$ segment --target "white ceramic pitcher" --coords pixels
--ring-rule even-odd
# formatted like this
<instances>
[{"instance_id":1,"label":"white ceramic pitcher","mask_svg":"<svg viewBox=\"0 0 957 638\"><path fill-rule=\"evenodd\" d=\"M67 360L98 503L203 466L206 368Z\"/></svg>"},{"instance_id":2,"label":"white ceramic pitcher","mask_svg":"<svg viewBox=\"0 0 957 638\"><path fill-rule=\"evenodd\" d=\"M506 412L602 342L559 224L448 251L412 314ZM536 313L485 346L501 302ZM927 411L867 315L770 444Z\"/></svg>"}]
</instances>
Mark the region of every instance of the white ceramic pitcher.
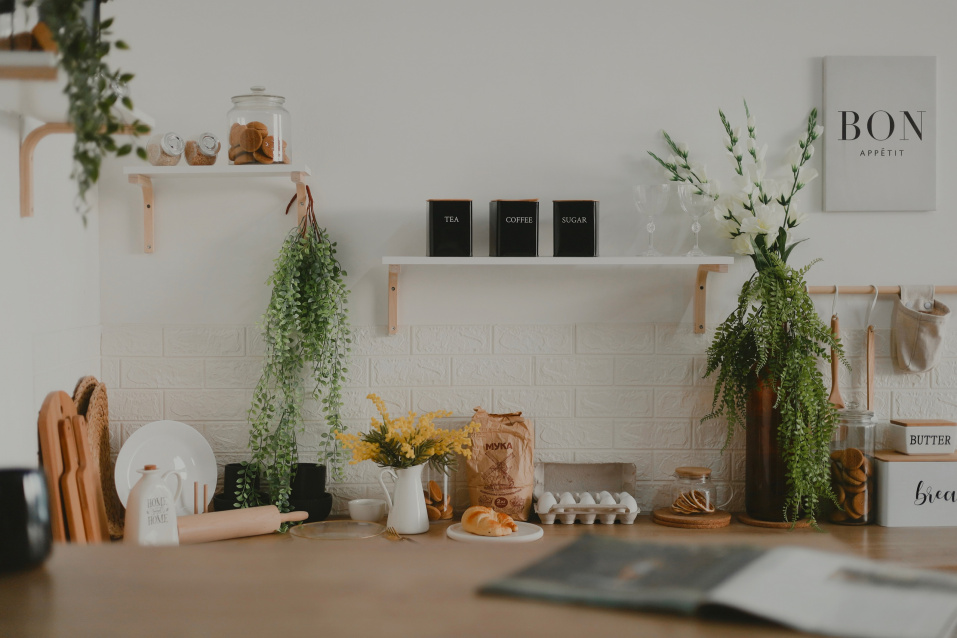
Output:
<instances>
[{"instance_id":1,"label":"white ceramic pitcher","mask_svg":"<svg viewBox=\"0 0 957 638\"><path fill-rule=\"evenodd\" d=\"M132 488L127 501L124 531L124 543L139 545L179 545L177 522L176 502L179 498L182 490L182 475L174 471L163 473L154 465L147 465L141 470L136 470L143 475ZM175 494L170 491L165 482L166 476L174 475L177 484Z\"/></svg>"},{"instance_id":2,"label":"white ceramic pitcher","mask_svg":"<svg viewBox=\"0 0 957 638\"><path fill-rule=\"evenodd\" d=\"M380 473L379 480L389 507L387 524L401 534L419 534L427 532L429 528L429 522L423 493L422 478L423 464L405 468L386 468ZM395 481L394 497L390 496L383 479L386 474L390 474Z\"/></svg>"}]
</instances>

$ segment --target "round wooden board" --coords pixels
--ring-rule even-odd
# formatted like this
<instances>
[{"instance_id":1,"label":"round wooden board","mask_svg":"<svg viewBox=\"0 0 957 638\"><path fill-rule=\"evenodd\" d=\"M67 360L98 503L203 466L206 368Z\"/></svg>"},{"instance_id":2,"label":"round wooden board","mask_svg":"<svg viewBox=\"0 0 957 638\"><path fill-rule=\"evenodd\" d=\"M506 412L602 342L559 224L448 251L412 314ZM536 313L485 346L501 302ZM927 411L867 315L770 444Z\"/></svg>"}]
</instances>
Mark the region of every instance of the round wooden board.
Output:
<instances>
[{"instance_id":1,"label":"round wooden board","mask_svg":"<svg viewBox=\"0 0 957 638\"><path fill-rule=\"evenodd\" d=\"M713 513L707 514L685 515L676 513L669 507L653 510L653 522L665 526L688 529L715 529L729 525L731 518L731 513L719 509Z\"/></svg>"},{"instance_id":2,"label":"round wooden board","mask_svg":"<svg viewBox=\"0 0 957 638\"><path fill-rule=\"evenodd\" d=\"M744 524L757 527L777 529L804 528L810 527L810 523L809 519L800 519L796 523L784 521L765 521L752 518L742 511L736 514L739 521Z\"/></svg>"}]
</instances>

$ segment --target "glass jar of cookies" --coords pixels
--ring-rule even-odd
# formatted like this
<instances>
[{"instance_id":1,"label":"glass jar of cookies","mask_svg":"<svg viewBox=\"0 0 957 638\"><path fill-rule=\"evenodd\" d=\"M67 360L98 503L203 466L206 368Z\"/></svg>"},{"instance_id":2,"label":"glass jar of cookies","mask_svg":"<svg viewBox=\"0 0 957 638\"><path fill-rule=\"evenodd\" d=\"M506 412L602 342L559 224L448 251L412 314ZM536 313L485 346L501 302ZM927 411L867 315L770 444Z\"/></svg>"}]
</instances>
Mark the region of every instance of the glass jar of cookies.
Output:
<instances>
[{"instance_id":1,"label":"glass jar of cookies","mask_svg":"<svg viewBox=\"0 0 957 638\"><path fill-rule=\"evenodd\" d=\"M832 437L830 457L830 472L837 505L831 512L829 517L832 522L847 525L862 525L871 523L874 519L875 485L875 465L873 457L875 449L876 424L873 412L852 406L839 411L839 422Z\"/></svg>"},{"instance_id":2,"label":"glass jar of cookies","mask_svg":"<svg viewBox=\"0 0 957 638\"><path fill-rule=\"evenodd\" d=\"M449 492L450 482L448 474L427 464L423 470L423 490L428 518L430 523L452 519L452 511L451 496Z\"/></svg>"},{"instance_id":3,"label":"glass jar of cookies","mask_svg":"<svg viewBox=\"0 0 957 638\"><path fill-rule=\"evenodd\" d=\"M291 116L283 106L285 98L280 96L267 94L264 86L253 86L250 94L233 96L232 101L234 105L227 115L228 139L228 156L229 164L241 165L274 164L289 164L290 160L288 143L291 136Z\"/></svg>"}]
</instances>

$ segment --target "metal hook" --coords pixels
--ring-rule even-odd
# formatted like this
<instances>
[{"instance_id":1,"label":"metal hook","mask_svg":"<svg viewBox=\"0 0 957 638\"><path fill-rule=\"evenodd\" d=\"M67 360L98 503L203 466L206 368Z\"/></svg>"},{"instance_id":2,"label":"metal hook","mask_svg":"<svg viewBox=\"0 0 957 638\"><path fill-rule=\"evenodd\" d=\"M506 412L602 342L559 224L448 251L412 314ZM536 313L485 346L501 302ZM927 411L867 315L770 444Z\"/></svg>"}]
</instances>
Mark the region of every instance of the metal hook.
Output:
<instances>
[{"instance_id":1,"label":"metal hook","mask_svg":"<svg viewBox=\"0 0 957 638\"><path fill-rule=\"evenodd\" d=\"M874 295L870 305L867 311L866 315L865 326L871 326L870 318L871 320L871 314L875 307L879 293L877 285L871 285L874 291Z\"/></svg>"},{"instance_id":2,"label":"metal hook","mask_svg":"<svg viewBox=\"0 0 957 638\"><path fill-rule=\"evenodd\" d=\"M837 307L839 296L839 289L838 285L835 285L835 289L834 296L832 302L832 317L838 315Z\"/></svg>"}]
</instances>

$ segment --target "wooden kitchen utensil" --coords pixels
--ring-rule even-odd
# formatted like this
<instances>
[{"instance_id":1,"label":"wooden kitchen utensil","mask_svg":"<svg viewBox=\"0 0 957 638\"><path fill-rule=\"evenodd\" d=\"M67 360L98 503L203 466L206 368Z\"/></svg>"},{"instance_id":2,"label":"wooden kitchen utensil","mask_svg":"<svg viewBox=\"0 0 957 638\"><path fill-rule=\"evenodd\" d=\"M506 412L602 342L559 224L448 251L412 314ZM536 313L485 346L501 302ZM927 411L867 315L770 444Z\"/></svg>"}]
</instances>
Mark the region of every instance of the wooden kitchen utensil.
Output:
<instances>
[{"instance_id":1,"label":"wooden kitchen utensil","mask_svg":"<svg viewBox=\"0 0 957 638\"><path fill-rule=\"evenodd\" d=\"M867 325L865 342L866 364L866 409L870 411L874 411L874 382L876 361L875 360L875 341L876 337L874 327L871 323L870 318L878 297L879 291L877 286L872 286L874 294L871 304L868 309L865 322Z\"/></svg>"},{"instance_id":2,"label":"wooden kitchen utensil","mask_svg":"<svg viewBox=\"0 0 957 638\"><path fill-rule=\"evenodd\" d=\"M108 542L110 537L100 478L99 470L93 462L88 437L86 420L80 415L72 418L78 456L78 466L77 481L87 541L91 543Z\"/></svg>"},{"instance_id":3,"label":"wooden kitchen utensil","mask_svg":"<svg viewBox=\"0 0 957 638\"><path fill-rule=\"evenodd\" d=\"M77 543L85 544L87 540L77 480L77 473L80 468L72 417L65 417L58 422L61 449L63 456L63 471L60 481L60 485L67 529L70 541Z\"/></svg>"},{"instance_id":4,"label":"wooden kitchen utensil","mask_svg":"<svg viewBox=\"0 0 957 638\"><path fill-rule=\"evenodd\" d=\"M264 506L182 516L178 517L177 522L180 544L184 545L252 536L271 533L279 529L282 523L306 520L309 514L303 510L281 514L275 505Z\"/></svg>"},{"instance_id":5,"label":"wooden kitchen utensil","mask_svg":"<svg viewBox=\"0 0 957 638\"><path fill-rule=\"evenodd\" d=\"M60 487L60 480L63 473L63 464L58 423L65 416L76 414L74 402L64 391L48 393L42 405L38 419L38 433L41 461L46 478L50 501L51 528L54 541L67 542L67 534Z\"/></svg>"},{"instance_id":6,"label":"wooden kitchen utensil","mask_svg":"<svg viewBox=\"0 0 957 638\"><path fill-rule=\"evenodd\" d=\"M831 354L831 366L832 388L828 401L841 410L845 405L840 393L839 384L839 364L840 362L835 350L832 347ZM839 338L839 323L838 316L836 313L831 316L831 327L832 333L835 339Z\"/></svg>"}]
</instances>

